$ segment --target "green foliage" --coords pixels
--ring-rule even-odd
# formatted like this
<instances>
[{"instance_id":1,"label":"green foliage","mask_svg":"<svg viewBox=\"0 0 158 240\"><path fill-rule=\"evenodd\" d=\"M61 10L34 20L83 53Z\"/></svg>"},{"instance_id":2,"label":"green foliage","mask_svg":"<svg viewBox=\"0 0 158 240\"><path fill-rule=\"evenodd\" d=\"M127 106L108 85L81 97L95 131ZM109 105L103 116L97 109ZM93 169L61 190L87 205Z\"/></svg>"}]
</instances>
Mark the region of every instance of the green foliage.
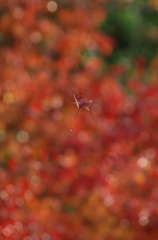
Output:
<instances>
[{"instance_id":1,"label":"green foliage","mask_svg":"<svg viewBox=\"0 0 158 240\"><path fill-rule=\"evenodd\" d=\"M156 33L156 27L158 23L157 11L153 9L146 5L139 4L139 2L126 6L121 6L109 4L107 7L108 9L108 16L105 20L101 26L102 30L117 39L117 47L114 52L112 56L109 57L108 62L120 62L123 57L127 58L133 61L137 56L141 56L145 57L148 62L154 57L156 52L158 52L158 47Z\"/></svg>"}]
</instances>

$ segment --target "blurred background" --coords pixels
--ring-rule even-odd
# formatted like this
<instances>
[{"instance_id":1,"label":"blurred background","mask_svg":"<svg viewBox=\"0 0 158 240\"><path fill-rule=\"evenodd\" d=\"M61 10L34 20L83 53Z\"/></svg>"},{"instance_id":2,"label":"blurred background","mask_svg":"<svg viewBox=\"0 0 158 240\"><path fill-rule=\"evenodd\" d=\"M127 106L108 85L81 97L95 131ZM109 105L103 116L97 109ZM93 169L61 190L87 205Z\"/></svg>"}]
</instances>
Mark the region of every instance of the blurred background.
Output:
<instances>
[{"instance_id":1,"label":"blurred background","mask_svg":"<svg viewBox=\"0 0 158 240\"><path fill-rule=\"evenodd\" d=\"M0 0L0 7L0 240L141 240L158 240L158 235L158 88L158 0L83 0ZM72 88L77 92L83 92L83 101L93 100L89 111L80 110L74 122L77 109L73 102Z\"/></svg>"}]
</instances>

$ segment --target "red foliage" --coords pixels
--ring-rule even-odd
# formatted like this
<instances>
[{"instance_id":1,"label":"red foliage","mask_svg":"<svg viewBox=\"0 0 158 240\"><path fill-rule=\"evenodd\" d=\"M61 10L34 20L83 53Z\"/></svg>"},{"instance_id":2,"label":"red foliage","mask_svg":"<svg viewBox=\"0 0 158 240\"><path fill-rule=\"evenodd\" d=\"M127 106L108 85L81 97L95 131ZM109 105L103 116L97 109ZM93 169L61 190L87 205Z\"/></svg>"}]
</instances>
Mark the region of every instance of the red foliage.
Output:
<instances>
[{"instance_id":1,"label":"red foliage","mask_svg":"<svg viewBox=\"0 0 158 240\"><path fill-rule=\"evenodd\" d=\"M99 27L106 15L106 10L102 7L104 1L95 1L82 3L78 1L71 1L70 6L63 3L58 3L58 8L52 12L56 5L48 6L48 2L44 1L23 0L18 3L9 0L2 3L2 13L0 27L1 34L0 61L1 82L0 95L0 205L0 239L47 240L52 239L59 240L92 239L100 240L104 239L115 240L123 239L134 240L141 239L145 240L156 239L158 223L158 189L157 185L158 177L158 151L157 147L158 137L157 131L158 125L158 103L157 66L158 62L156 58L152 61L150 68L151 76L145 71L145 60L141 57L136 60L136 65L132 75L128 80L126 90L118 80L128 75L128 69L124 66L118 65L105 66L104 58L111 55L117 42L100 31ZM82 90L87 99L93 99L91 112L81 111L77 119L73 132L70 131L76 110L72 104L73 98L71 87Z\"/></svg>"}]
</instances>

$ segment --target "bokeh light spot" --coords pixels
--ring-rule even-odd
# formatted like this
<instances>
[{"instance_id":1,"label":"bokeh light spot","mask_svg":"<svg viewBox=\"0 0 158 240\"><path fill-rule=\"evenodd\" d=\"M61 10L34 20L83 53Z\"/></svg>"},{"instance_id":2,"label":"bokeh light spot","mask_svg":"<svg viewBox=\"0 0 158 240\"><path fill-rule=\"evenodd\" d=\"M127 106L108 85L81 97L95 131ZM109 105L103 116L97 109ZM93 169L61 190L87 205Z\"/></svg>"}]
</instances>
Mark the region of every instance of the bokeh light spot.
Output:
<instances>
[{"instance_id":1,"label":"bokeh light spot","mask_svg":"<svg viewBox=\"0 0 158 240\"><path fill-rule=\"evenodd\" d=\"M12 93L10 92L6 92L3 96L3 101L7 104L9 104L13 102L14 101L14 97Z\"/></svg>"},{"instance_id":2,"label":"bokeh light spot","mask_svg":"<svg viewBox=\"0 0 158 240\"><path fill-rule=\"evenodd\" d=\"M57 96L53 98L52 103L52 107L55 109L61 108L63 105L63 98L59 96Z\"/></svg>"},{"instance_id":3,"label":"bokeh light spot","mask_svg":"<svg viewBox=\"0 0 158 240\"><path fill-rule=\"evenodd\" d=\"M18 142L20 143L24 143L28 142L29 138L29 134L25 131L20 131L19 133L18 131L17 138Z\"/></svg>"},{"instance_id":4,"label":"bokeh light spot","mask_svg":"<svg viewBox=\"0 0 158 240\"><path fill-rule=\"evenodd\" d=\"M36 31L34 31L31 35L31 39L33 43L37 44L38 43L42 40L42 34L40 32Z\"/></svg>"},{"instance_id":5,"label":"bokeh light spot","mask_svg":"<svg viewBox=\"0 0 158 240\"><path fill-rule=\"evenodd\" d=\"M38 161L34 161L33 164L32 164L34 169L38 171L39 170L42 168L42 164Z\"/></svg>"},{"instance_id":6,"label":"bokeh light spot","mask_svg":"<svg viewBox=\"0 0 158 240\"><path fill-rule=\"evenodd\" d=\"M72 148L67 148L65 151L64 155L61 155L59 159L61 165L66 168L72 167L76 165L77 163L76 153L74 149Z\"/></svg>"},{"instance_id":7,"label":"bokeh light spot","mask_svg":"<svg viewBox=\"0 0 158 240\"><path fill-rule=\"evenodd\" d=\"M149 162L149 160L143 157L140 157L137 162L138 166L142 168L144 168L148 166Z\"/></svg>"},{"instance_id":8,"label":"bokeh light spot","mask_svg":"<svg viewBox=\"0 0 158 240\"><path fill-rule=\"evenodd\" d=\"M108 195L110 196L105 197L104 200L104 204L108 207L112 206L114 204L114 200L112 196Z\"/></svg>"},{"instance_id":9,"label":"bokeh light spot","mask_svg":"<svg viewBox=\"0 0 158 240\"><path fill-rule=\"evenodd\" d=\"M80 131L78 134L78 139L83 142L88 142L89 138L87 133L84 131Z\"/></svg>"},{"instance_id":10,"label":"bokeh light spot","mask_svg":"<svg viewBox=\"0 0 158 240\"><path fill-rule=\"evenodd\" d=\"M149 222L149 215L148 211L144 210L142 210L139 214L139 224L143 226L147 225Z\"/></svg>"},{"instance_id":11,"label":"bokeh light spot","mask_svg":"<svg viewBox=\"0 0 158 240\"><path fill-rule=\"evenodd\" d=\"M4 200L8 199L8 194L5 190L1 190L0 193L0 198Z\"/></svg>"},{"instance_id":12,"label":"bokeh light spot","mask_svg":"<svg viewBox=\"0 0 158 240\"><path fill-rule=\"evenodd\" d=\"M58 6L56 2L52 1L50 1L49 3L48 1L47 8L49 12L55 12L57 10Z\"/></svg>"},{"instance_id":13,"label":"bokeh light spot","mask_svg":"<svg viewBox=\"0 0 158 240\"><path fill-rule=\"evenodd\" d=\"M9 193L13 193L15 190L15 189L14 185L10 184L9 183L6 187L7 192Z\"/></svg>"},{"instance_id":14,"label":"bokeh light spot","mask_svg":"<svg viewBox=\"0 0 158 240\"><path fill-rule=\"evenodd\" d=\"M6 225L4 229L2 231L3 235L8 236L9 236L13 233L14 229L13 225L9 224L7 225Z\"/></svg>"},{"instance_id":15,"label":"bokeh light spot","mask_svg":"<svg viewBox=\"0 0 158 240\"><path fill-rule=\"evenodd\" d=\"M139 224L142 226L144 226L148 224L149 222L149 221L148 217L144 216L141 216L139 219Z\"/></svg>"},{"instance_id":16,"label":"bokeh light spot","mask_svg":"<svg viewBox=\"0 0 158 240\"><path fill-rule=\"evenodd\" d=\"M116 179L115 178L112 174L107 174L105 178L106 182L110 184L114 183Z\"/></svg>"},{"instance_id":17,"label":"bokeh light spot","mask_svg":"<svg viewBox=\"0 0 158 240\"><path fill-rule=\"evenodd\" d=\"M13 14L14 18L19 19L21 19L24 15L24 10L22 8L18 7L16 7L13 12Z\"/></svg>"},{"instance_id":18,"label":"bokeh light spot","mask_svg":"<svg viewBox=\"0 0 158 240\"><path fill-rule=\"evenodd\" d=\"M22 230L23 226L23 225L20 221L16 221L14 224L14 228L17 230Z\"/></svg>"}]
</instances>

